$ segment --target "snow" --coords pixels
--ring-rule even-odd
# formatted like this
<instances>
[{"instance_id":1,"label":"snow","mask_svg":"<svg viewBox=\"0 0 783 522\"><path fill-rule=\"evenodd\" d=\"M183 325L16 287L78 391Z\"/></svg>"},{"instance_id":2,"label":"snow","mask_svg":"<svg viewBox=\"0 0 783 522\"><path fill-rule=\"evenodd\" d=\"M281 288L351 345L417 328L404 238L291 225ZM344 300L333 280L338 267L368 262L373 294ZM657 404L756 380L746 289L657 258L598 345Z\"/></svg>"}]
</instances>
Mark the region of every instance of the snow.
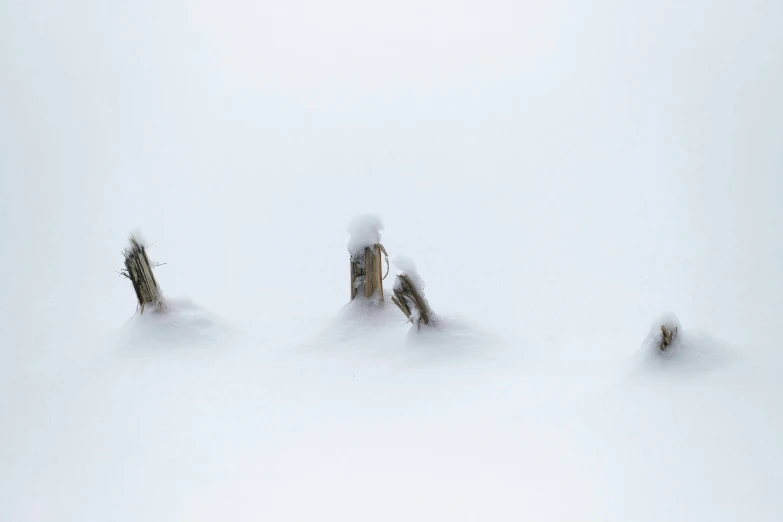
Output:
<instances>
[{"instance_id":1,"label":"snow","mask_svg":"<svg viewBox=\"0 0 783 522\"><path fill-rule=\"evenodd\" d=\"M400 270L402 274L408 275L412 283L419 292L423 294L426 285L419 274L415 264L411 258L404 256L396 256L393 261L394 265Z\"/></svg>"},{"instance_id":2,"label":"snow","mask_svg":"<svg viewBox=\"0 0 783 522\"><path fill-rule=\"evenodd\" d=\"M381 239L381 230L383 230L384 226L380 216L368 214L354 217L350 222L347 228L350 238L349 244L347 245L349 253L354 254L361 253L367 247L380 243Z\"/></svg>"},{"instance_id":3,"label":"snow","mask_svg":"<svg viewBox=\"0 0 783 522\"><path fill-rule=\"evenodd\" d=\"M165 299L162 309L153 309L147 308L143 314L139 309L121 330L122 343L129 348L154 346L159 345L165 349L171 346L177 345L188 346L218 341L231 334L231 328L219 317L188 299Z\"/></svg>"},{"instance_id":4,"label":"snow","mask_svg":"<svg viewBox=\"0 0 783 522\"><path fill-rule=\"evenodd\" d=\"M150 244L147 239L142 230L136 227L129 235L129 240L134 240L146 249L150 248Z\"/></svg>"},{"instance_id":5,"label":"snow","mask_svg":"<svg viewBox=\"0 0 783 522\"><path fill-rule=\"evenodd\" d=\"M5 2L0 17L0 274L0 522L347 521L783 521L783 349L783 205L781 2L734 2L400 2L389 8L348 0L326 3L176 2L33 2ZM391 301L391 279L384 281L385 299L350 301L346 223L363 211L384 217L383 244L392 258L404 253L416 260L439 324L416 332ZM170 306L166 313L138 313L131 283L118 275L129 232L139 227L154 241L155 276ZM683 324L671 353L656 351L646 336L657 312L674 309ZM353 221L356 244L377 241L379 218Z\"/></svg>"}]
</instances>

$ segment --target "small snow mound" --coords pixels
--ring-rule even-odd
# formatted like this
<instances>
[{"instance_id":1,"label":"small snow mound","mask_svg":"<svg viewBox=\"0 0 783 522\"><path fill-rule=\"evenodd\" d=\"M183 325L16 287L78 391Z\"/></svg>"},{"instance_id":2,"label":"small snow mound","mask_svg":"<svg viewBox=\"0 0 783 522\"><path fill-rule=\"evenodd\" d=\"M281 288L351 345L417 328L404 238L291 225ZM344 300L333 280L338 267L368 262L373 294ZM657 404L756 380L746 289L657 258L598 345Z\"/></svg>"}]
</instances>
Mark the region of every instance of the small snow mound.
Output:
<instances>
[{"instance_id":1,"label":"small snow mound","mask_svg":"<svg viewBox=\"0 0 783 522\"><path fill-rule=\"evenodd\" d=\"M679 320L677 316L670 312L661 315L657 320L652 323L651 328L651 333L656 331L660 334L660 326L664 326L670 331L677 330L681 330L681 325Z\"/></svg>"},{"instance_id":2,"label":"small snow mound","mask_svg":"<svg viewBox=\"0 0 783 522\"><path fill-rule=\"evenodd\" d=\"M642 364L646 366L657 367L664 366L668 367L675 366L705 369L712 368L719 365L726 360L728 354L725 344L716 338L707 334L684 331L677 317L672 313L663 315L651 324L650 331L641 346ZM661 350L660 343L663 335L661 329L663 325L669 332L676 331L676 336L665 350Z\"/></svg>"},{"instance_id":3,"label":"small snow mound","mask_svg":"<svg viewBox=\"0 0 783 522\"><path fill-rule=\"evenodd\" d=\"M143 346L188 345L209 343L225 337L228 333L229 329L218 316L200 306L188 299L181 299L171 300L167 299L160 310L146 310L143 314L138 311L124 326L122 344L128 346Z\"/></svg>"},{"instance_id":4,"label":"small snow mound","mask_svg":"<svg viewBox=\"0 0 783 522\"><path fill-rule=\"evenodd\" d=\"M329 342L337 342L351 340L363 337L370 336L396 328L400 328L400 318L398 309L389 301L381 301L377 294L372 297L352 300L341 309L334 321L321 336L321 340Z\"/></svg>"},{"instance_id":5,"label":"small snow mound","mask_svg":"<svg viewBox=\"0 0 783 522\"><path fill-rule=\"evenodd\" d=\"M682 330L680 322L676 315L672 313L665 313L651 323L650 330L644 344L649 344L651 351L656 352L662 357L674 357L681 349L680 343ZM663 332L662 328L664 328L674 336L670 345L664 350L660 349L660 344L663 338Z\"/></svg>"},{"instance_id":6,"label":"small snow mound","mask_svg":"<svg viewBox=\"0 0 783 522\"><path fill-rule=\"evenodd\" d=\"M362 252L364 248L380 243L381 237L381 231L385 227L379 215L368 214L354 217L348 225L347 230L350 236L350 240L347 246L349 253L353 254L357 254Z\"/></svg>"},{"instance_id":7,"label":"small snow mound","mask_svg":"<svg viewBox=\"0 0 783 522\"><path fill-rule=\"evenodd\" d=\"M418 291L423 295L423 291L426 285L425 283L418 273L416 266L412 259L404 256L397 256L393 261L394 265L401 270L402 274L407 275ZM394 288L398 290L399 280L396 280Z\"/></svg>"}]
</instances>

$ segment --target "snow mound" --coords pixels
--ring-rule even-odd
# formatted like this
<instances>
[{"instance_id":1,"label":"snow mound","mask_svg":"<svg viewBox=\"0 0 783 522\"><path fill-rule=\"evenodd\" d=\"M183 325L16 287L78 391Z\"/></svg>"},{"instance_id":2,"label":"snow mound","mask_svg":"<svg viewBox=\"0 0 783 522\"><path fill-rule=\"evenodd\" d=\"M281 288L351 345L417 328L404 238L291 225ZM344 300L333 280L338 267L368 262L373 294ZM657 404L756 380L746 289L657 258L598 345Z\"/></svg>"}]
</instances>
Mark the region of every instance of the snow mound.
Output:
<instances>
[{"instance_id":1,"label":"snow mound","mask_svg":"<svg viewBox=\"0 0 783 522\"><path fill-rule=\"evenodd\" d=\"M351 301L342 308L333 322L321 335L319 339L324 342L338 342L354 340L364 337L371 337L401 327L404 317L394 305L388 300L381 302L379 296L375 295L371 298L358 298Z\"/></svg>"},{"instance_id":2,"label":"snow mound","mask_svg":"<svg viewBox=\"0 0 783 522\"><path fill-rule=\"evenodd\" d=\"M167 299L162 310L147 311L142 314L138 310L125 325L122 330L121 345L131 347L174 345L187 345L206 344L225 339L230 331L229 327L216 315L188 299Z\"/></svg>"},{"instance_id":3,"label":"snow mound","mask_svg":"<svg viewBox=\"0 0 783 522\"><path fill-rule=\"evenodd\" d=\"M452 316L435 316L431 324L418 329L414 326L407 332L406 343L421 348L433 347L439 350L452 350L457 351L475 348L484 348L496 342L494 338L464 318Z\"/></svg>"},{"instance_id":4,"label":"snow mound","mask_svg":"<svg viewBox=\"0 0 783 522\"><path fill-rule=\"evenodd\" d=\"M415 264L412 259L405 256L397 256L393 261L394 265L401 270L404 275L408 275L411 281L419 292L424 295L423 291L426 285L424 281L420 276L418 272ZM395 287L396 289L399 283L395 282Z\"/></svg>"},{"instance_id":5,"label":"snow mound","mask_svg":"<svg viewBox=\"0 0 783 522\"><path fill-rule=\"evenodd\" d=\"M660 333L660 326L665 326L669 331L677 330L681 330L681 324L679 318L673 313L670 312L663 314L651 324L651 332L657 328Z\"/></svg>"},{"instance_id":6,"label":"snow mound","mask_svg":"<svg viewBox=\"0 0 783 522\"><path fill-rule=\"evenodd\" d=\"M721 365L727 360L728 350L724 343L715 337L705 333L684 331L678 318L673 314L669 313L662 316L651 324L650 331L642 344L641 351L642 364L651 368L670 367L677 367L697 369L710 369ZM659 345L662 335L661 326L665 326L670 331L677 330L677 335L666 350L660 350Z\"/></svg>"},{"instance_id":7,"label":"snow mound","mask_svg":"<svg viewBox=\"0 0 783 522\"><path fill-rule=\"evenodd\" d=\"M438 316L438 321L418 330L408 322L396 306L388 300L382 303L377 300L356 299L343 308L330 326L310 345L333 350L339 353L361 353L363 357L378 358L385 360L398 361L400 357L409 362L413 360L445 360L457 361L480 354L484 358L492 353L491 348L499 345L498 340L462 318Z\"/></svg>"},{"instance_id":8,"label":"snow mound","mask_svg":"<svg viewBox=\"0 0 783 522\"><path fill-rule=\"evenodd\" d=\"M364 248L379 243L381 239L381 231L385 227L379 215L370 214L366 215L360 215L353 218L346 229L350 236L350 240L347 246L349 253L354 254L361 253Z\"/></svg>"}]
</instances>

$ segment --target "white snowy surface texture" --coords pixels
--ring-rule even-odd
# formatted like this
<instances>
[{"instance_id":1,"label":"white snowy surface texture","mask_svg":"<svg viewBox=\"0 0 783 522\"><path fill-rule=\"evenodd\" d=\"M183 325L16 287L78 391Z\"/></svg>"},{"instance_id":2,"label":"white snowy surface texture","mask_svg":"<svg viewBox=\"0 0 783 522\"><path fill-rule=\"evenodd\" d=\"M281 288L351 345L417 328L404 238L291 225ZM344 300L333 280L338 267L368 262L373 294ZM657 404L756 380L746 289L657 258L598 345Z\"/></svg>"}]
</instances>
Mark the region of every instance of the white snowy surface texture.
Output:
<instances>
[{"instance_id":1,"label":"white snowy surface texture","mask_svg":"<svg viewBox=\"0 0 783 522\"><path fill-rule=\"evenodd\" d=\"M0 522L421 521L780 522L783 518L783 72L783 5L780 1L414 2L332 2L5 0L0 9ZM415 330L390 300L396 268L384 283L387 301L349 301L348 223L359 214L383 217L382 242L392 259L409 255L420 272L438 327ZM130 282L118 275L129 231L144 230L169 313L136 315ZM655 345L656 317L669 310L682 321L676 343L662 355ZM361 218L353 238L362 242L380 230L380 222Z\"/></svg>"}]
</instances>

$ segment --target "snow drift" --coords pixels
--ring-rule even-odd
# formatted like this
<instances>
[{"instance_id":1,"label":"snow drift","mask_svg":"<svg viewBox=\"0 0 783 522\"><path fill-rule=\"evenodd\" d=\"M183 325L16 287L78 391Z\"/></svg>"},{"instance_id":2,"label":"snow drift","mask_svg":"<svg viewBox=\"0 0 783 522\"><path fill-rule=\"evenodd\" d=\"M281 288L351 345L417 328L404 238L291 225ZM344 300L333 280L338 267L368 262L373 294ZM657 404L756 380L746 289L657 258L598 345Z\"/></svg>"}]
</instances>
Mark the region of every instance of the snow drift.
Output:
<instances>
[{"instance_id":1,"label":"snow drift","mask_svg":"<svg viewBox=\"0 0 783 522\"><path fill-rule=\"evenodd\" d=\"M142 314L139 310L129 319L120 332L120 345L129 348L158 347L163 348L175 346L205 345L227 340L231 334L231 328L218 316L188 299L170 299L166 298L162 310L147 311Z\"/></svg>"}]
</instances>

